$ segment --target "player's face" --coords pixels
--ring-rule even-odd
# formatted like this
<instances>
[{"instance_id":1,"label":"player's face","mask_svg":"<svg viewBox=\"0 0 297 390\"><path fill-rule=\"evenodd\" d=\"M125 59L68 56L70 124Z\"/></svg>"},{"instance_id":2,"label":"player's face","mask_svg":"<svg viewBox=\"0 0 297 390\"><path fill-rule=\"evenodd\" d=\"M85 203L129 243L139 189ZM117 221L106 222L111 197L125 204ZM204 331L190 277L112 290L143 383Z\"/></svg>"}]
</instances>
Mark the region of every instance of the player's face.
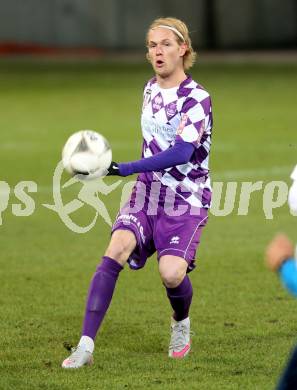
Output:
<instances>
[{"instance_id":1,"label":"player's face","mask_svg":"<svg viewBox=\"0 0 297 390\"><path fill-rule=\"evenodd\" d=\"M179 44L175 35L172 31L165 28L160 27L149 31L148 36L148 54L154 70L157 76L159 76L163 78L168 77L173 74L178 70L183 70L183 56L186 50L186 44Z\"/></svg>"}]
</instances>

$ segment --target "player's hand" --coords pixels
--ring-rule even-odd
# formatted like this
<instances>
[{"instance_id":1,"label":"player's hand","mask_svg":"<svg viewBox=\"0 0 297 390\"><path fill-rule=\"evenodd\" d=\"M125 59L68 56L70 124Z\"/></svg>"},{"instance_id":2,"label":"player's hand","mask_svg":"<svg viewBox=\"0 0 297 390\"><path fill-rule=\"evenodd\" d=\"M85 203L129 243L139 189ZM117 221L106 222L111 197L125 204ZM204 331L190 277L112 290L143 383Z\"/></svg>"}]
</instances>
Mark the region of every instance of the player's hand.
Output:
<instances>
[{"instance_id":1,"label":"player's hand","mask_svg":"<svg viewBox=\"0 0 297 390\"><path fill-rule=\"evenodd\" d=\"M108 176L122 176L120 172L120 171L119 167L117 163L112 161L108 169L107 177Z\"/></svg>"},{"instance_id":2,"label":"player's hand","mask_svg":"<svg viewBox=\"0 0 297 390\"><path fill-rule=\"evenodd\" d=\"M288 259L293 257L294 252L294 248L293 243L289 240L287 236L283 234L278 234L269 244L267 247L265 257L266 264L269 269L273 271L277 271L284 261L288 260Z\"/></svg>"}]
</instances>

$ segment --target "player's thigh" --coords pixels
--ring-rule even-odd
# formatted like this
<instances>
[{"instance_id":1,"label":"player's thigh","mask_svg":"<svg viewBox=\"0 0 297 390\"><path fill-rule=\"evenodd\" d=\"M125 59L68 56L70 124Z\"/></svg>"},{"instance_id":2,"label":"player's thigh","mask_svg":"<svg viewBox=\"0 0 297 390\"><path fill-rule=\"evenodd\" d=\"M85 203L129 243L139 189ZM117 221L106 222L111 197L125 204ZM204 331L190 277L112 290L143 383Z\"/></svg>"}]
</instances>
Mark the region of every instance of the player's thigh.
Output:
<instances>
[{"instance_id":1,"label":"player's thigh","mask_svg":"<svg viewBox=\"0 0 297 390\"><path fill-rule=\"evenodd\" d=\"M189 212L179 216L170 216L165 213L160 213L154 233L154 238L159 260L163 257L168 256L173 259L177 258L186 260L187 266L187 271L189 272L195 268L195 259L197 250L200 242L200 238L202 230L206 224L207 220L207 210L201 208L199 212L192 216ZM166 270L166 280L171 271L176 274L176 266L172 266L167 270L162 266L162 276ZM185 263L181 262L182 266L183 267Z\"/></svg>"},{"instance_id":2,"label":"player's thigh","mask_svg":"<svg viewBox=\"0 0 297 390\"><path fill-rule=\"evenodd\" d=\"M186 275L188 266L188 262L183 258L178 256L170 255L165 255L159 258L159 272L162 280L166 287L170 288L174 288L178 286L182 281Z\"/></svg>"},{"instance_id":3,"label":"player's thigh","mask_svg":"<svg viewBox=\"0 0 297 390\"><path fill-rule=\"evenodd\" d=\"M137 243L134 233L130 230L118 229L112 233L111 239L106 251L104 255L110 257L118 262L122 265L124 265L135 248Z\"/></svg>"}]
</instances>

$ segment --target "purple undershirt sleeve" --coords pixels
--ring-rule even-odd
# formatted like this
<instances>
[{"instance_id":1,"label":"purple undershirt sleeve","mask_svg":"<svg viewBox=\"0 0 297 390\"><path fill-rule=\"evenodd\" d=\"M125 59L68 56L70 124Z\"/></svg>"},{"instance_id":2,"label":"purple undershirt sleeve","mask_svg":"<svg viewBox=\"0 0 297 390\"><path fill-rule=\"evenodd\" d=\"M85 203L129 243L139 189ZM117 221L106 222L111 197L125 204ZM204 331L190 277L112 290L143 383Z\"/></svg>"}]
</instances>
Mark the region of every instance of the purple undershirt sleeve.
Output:
<instances>
[{"instance_id":1,"label":"purple undershirt sleeve","mask_svg":"<svg viewBox=\"0 0 297 390\"><path fill-rule=\"evenodd\" d=\"M136 173L142 173L146 172L159 171L168 168L187 163L190 159L193 153L195 148L193 144L187 142L181 141L177 141L174 146L153 156L147 158L143 158L139 160L125 163L119 163L119 169L122 176L127 176Z\"/></svg>"}]
</instances>

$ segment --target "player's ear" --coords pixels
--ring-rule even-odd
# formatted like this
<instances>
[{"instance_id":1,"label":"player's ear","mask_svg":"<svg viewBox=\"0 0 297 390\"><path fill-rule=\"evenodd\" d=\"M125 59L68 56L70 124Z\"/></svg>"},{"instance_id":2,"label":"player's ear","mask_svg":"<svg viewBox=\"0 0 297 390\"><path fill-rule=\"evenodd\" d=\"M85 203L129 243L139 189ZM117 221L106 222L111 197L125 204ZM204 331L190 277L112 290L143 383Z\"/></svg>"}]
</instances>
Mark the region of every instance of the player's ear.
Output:
<instances>
[{"instance_id":1,"label":"player's ear","mask_svg":"<svg viewBox=\"0 0 297 390\"><path fill-rule=\"evenodd\" d=\"M151 61L151 60L148 52L147 51L146 56L147 59L150 63Z\"/></svg>"},{"instance_id":2,"label":"player's ear","mask_svg":"<svg viewBox=\"0 0 297 390\"><path fill-rule=\"evenodd\" d=\"M187 44L185 43L183 43L179 46L180 56L184 56L188 48Z\"/></svg>"}]
</instances>

